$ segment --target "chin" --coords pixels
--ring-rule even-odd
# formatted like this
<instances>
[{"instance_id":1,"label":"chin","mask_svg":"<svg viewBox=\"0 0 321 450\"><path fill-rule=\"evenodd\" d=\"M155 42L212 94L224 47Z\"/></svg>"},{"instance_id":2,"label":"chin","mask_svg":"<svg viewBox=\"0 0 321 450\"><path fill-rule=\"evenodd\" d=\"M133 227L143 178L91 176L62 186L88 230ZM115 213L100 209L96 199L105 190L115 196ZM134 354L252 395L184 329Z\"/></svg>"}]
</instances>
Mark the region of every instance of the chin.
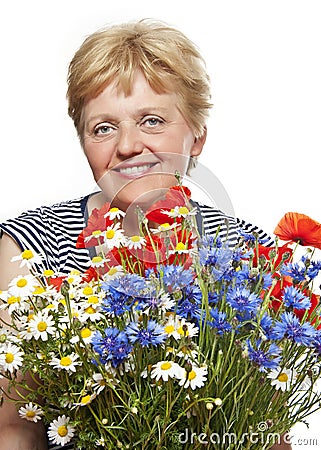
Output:
<instances>
[{"instance_id":1,"label":"chin","mask_svg":"<svg viewBox=\"0 0 321 450\"><path fill-rule=\"evenodd\" d=\"M156 175L145 177L130 181L124 188L120 189L118 193L113 199L112 203L119 208L126 210L132 206L139 206L144 210L148 208L152 203L162 197L170 187L178 183L174 175Z\"/></svg>"}]
</instances>

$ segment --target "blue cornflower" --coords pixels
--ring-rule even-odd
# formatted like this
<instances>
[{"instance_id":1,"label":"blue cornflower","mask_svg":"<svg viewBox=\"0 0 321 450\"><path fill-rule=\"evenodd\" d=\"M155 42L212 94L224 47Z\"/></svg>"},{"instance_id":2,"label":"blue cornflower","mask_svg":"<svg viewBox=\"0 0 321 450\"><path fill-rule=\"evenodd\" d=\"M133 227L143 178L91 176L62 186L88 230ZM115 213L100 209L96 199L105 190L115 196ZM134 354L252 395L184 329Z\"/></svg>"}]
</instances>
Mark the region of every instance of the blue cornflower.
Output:
<instances>
[{"instance_id":1,"label":"blue cornflower","mask_svg":"<svg viewBox=\"0 0 321 450\"><path fill-rule=\"evenodd\" d=\"M262 300L255 294L250 292L247 288L237 286L232 289L227 293L226 300L229 305L236 310L241 313L249 313L256 312Z\"/></svg>"},{"instance_id":2,"label":"blue cornflower","mask_svg":"<svg viewBox=\"0 0 321 450\"><path fill-rule=\"evenodd\" d=\"M317 330L312 344L313 346L316 350L319 355L321 355L321 330Z\"/></svg>"},{"instance_id":3,"label":"blue cornflower","mask_svg":"<svg viewBox=\"0 0 321 450\"><path fill-rule=\"evenodd\" d=\"M301 282L305 281L306 277L306 267L301 265L300 264L296 262L297 263L291 263L285 264L282 266L280 271L283 276L289 276L293 278L296 282Z\"/></svg>"},{"instance_id":4,"label":"blue cornflower","mask_svg":"<svg viewBox=\"0 0 321 450\"><path fill-rule=\"evenodd\" d=\"M92 343L94 351L99 355L100 361L104 364L110 362L113 367L118 367L131 354L132 348L125 333L116 328L106 328L103 334L96 332L93 337Z\"/></svg>"},{"instance_id":5,"label":"blue cornflower","mask_svg":"<svg viewBox=\"0 0 321 450\"><path fill-rule=\"evenodd\" d=\"M269 314L265 313L264 313L261 319L260 324L261 327L264 334L268 339L271 338L271 333L273 332L274 322L272 318Z\"/></svg>"},{"instance_id":6,"label":"blue cornflower","mask_svg":"<svg viewBox=\"0 0 321 450\"><path fill-rule=\"evenodd\" d=\"M126 327L125 332L128 337L130 342L133 343L137 342L143 347L152 346L156 346L161 344L167 339L167 335L164 331L164 327L159 324L153 320L148 321L146 327L142 323L132 322Z\"/></svg>"},{"instance_id":7,"label":"blue cornflower","mask_svg":"<svg viewBox=\"0 0 321 450\"><path fill-rule=\"evenodd\" d=\"M115 278L106 282L102 283L102 289L108 292L111 287L115 291L119 291L119 293L134 297L139 297L144 290L145 290L147 286L145 278L142 277L136 274L126 274L118 278Z\"/></svg>"},{"instance_id":8,"label":"blue cornflower","mask_svg":"<svg viewBox=\"0 0 321 450\"><path fill-rule=\"evenodd\" d=\"M111 315L120 316L126 312L129 311L135 300L132 296L123 293L111 286L108 287L108 292L102 303L102 310L106 312Z\"/></svg>"},{"instance_id":9,"label":"blue cornflower","mask_svg":"<svg viewBox=\"0 0 321 450\"><path fill-rule=\"evenodd\" d=\"M281 355L280 357L281 350L276 344L272 343L268 349L264 348L267 344L261 340L257 340L253 346L249 339L245 342L247 342L248 357L254 364L258 366L260 371L267 371L267 369L275 369L279 366L281 359Z\"/></svg>"},{"instance_id":10,"label":"blue cornflower","mask_svg":"<svg viewBox=\"0 0 321 450\"><path fill-rule=\"evenodd\" d=\"M186 269L182 266L174 265L165 265L158 267L159 276L163 282L165 290L169 292L173 292L193 283L195 277L195 273L190 269Z\"/></svg>"},{"instance_id":11,"label":"blue cornflower","mask_svg":"<svg viewBox=\"0 0 321 450\"><path fill-rule=\"evenodd\" d=\"M239 228L238 231L238 232L245 242L249 243L250 245L251 243L253 244L257 242L262 245L263 245L270 240L267 238L259 238L257 233L256 232L250 233L245 232L243 229Z\"/></svg>"},{"instance_id":12,"label":"blue cornflower","mask_svg":"<svg viewBox=\"0 0 321 450\"><path fill-rule=\"evenodd\" d=\"M212 308L210 312L210 317L211 315L212 320L208 321L207 322L208 325L216 330L217 334L221 335L232 330L232 326L231 325L226 319L226 313L220 311L216 308Z\"/></svg>"},{"instance_id":13,"label":"blue cornflower","mask_svg":"<svg viewBox=\"0 0 321 450\"><path fill-rule=\"evenodd\" d=\"M281 316L281 321L277 321L274 325L274 329L272 334L272 338L277 340L286 337L292 340L298 344L309 346L312 344L316 334L316 330L308 323L300 324L299 318L291 312L284 312Z\"/></svg>"},{"instance_id":14,"label":"blue cornflower","mask_svg":"<svg viewBox=\"0 0 321 450\"><path fill-rule=\"evenodd\" d=\"M199 302L194 302L192 301L188 298L187 298L183 300L179 300L177 307L176 313L180 316L186 319L194 319L199 320L201 312L201 310Z\"/></svg>"},{"instance_id":15,"label":"blue cornflower","mask_svg":"<svg viewBox=\"0 0 321 450\"><path fill-rule=\"evenodd\" d=\"M321 261L311 261L309 266L307 270L307 275L311 280L317 277L319 273L321 270Z\"/></svg>"},{"instance_id":16,"label":"blue cornflower","mask_svg":"<svg viewBox=\"0 0 321 450\"><path fill-rule=\"evenodd\" d=\"M283 293L283 301L285 306L290 308L303 309L308 309L311 305L310 299L306 296L299 290L295 287L291 286L288 286L284 288Z\"/></svg>"},{"instance_id":17,"label":"blue cornflower","mask_svg":"<svg viewBox=\"0 0 321 450\"><path fill-rule=\"evenodd\" d=\"M217 246L209 246L201 247L199 251L201 265L211 265L211 272L213 276L214 280L220 280L225 272L230 269L233 254L232 250L229 249L227 245Z\"/></svg>"}]
</instances>

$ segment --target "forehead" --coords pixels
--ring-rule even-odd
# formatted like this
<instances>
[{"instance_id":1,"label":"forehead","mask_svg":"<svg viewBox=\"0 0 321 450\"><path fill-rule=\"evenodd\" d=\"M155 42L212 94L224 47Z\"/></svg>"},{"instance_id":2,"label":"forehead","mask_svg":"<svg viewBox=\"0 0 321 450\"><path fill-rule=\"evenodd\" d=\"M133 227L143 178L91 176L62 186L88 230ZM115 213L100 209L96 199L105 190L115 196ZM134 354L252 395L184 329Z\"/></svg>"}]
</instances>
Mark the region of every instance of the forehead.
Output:
<instances>
[{"instance_id":1,"label":"forehead","mask_svg":"<svg viewBox=\"0 0 321 450\"><path fill-rule=\"evenodd\" d=\"M94 97L87 98L84 107L84 112L85 116L100 109L111 109L116 111L127 110L145 109L147 107L172 108L177 107L178 97L174 89L174 88L161 91L157 91L151 87L150 83L149 83L141 72L136 72L132 81L130 90L124 89L118 79L115 79L109 83Z\"/></svg>"}]
</instances>

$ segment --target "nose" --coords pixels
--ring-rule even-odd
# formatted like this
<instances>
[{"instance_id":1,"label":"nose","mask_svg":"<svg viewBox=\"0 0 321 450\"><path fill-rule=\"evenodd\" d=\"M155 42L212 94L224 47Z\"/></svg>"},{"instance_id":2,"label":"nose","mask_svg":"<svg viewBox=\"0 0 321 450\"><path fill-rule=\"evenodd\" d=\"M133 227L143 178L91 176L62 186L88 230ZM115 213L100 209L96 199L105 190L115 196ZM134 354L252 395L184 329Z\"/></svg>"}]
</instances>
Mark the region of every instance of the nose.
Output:
<instances>
[{"instance_id":1,"label":"nose","mask_svg":"<svg viewBox=\"0 0 321 450\"><path fill-rule=\"evenodd\" d=\"M117 154L119 157L128 158L139 154L144 150L144 145L142 141L142 137L140 132L139 127L136 123L130 122L123 123L119 124L118 132L117 147Z\"/></svg>"}]
</instances>

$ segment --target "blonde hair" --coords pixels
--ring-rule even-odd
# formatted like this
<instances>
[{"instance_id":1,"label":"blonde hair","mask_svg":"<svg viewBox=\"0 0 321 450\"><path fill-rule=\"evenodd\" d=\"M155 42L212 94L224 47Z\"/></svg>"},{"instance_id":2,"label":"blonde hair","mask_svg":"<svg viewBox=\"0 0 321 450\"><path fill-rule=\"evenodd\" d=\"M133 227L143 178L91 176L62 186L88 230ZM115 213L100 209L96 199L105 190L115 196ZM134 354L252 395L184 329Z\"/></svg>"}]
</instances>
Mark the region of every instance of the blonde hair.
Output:
<instances>
[{"instance_id":1,"label":"blonde hair","mask_svg":"<svg viewBox=\"0 0 321 450\"><path fill-rule=\"evenodd\" d=\"M95 97L111 82L115 80L119 86L126 94L130 93L134 74L137 70L141 70L153 90L159 93L175 90L178 96L178 107L197 138L204 133L204 128L211 107L209 78L206 72L204 60L195 45L181 32L158 21L145 20L130 22L118 25L114 25L94 33L87 38L75 54L69 66L67 99L69 104L68 113L73 120L79 136L82 143L84 127L82 116L82 111L86 99Z\"/></svg>"}]
</instances>

